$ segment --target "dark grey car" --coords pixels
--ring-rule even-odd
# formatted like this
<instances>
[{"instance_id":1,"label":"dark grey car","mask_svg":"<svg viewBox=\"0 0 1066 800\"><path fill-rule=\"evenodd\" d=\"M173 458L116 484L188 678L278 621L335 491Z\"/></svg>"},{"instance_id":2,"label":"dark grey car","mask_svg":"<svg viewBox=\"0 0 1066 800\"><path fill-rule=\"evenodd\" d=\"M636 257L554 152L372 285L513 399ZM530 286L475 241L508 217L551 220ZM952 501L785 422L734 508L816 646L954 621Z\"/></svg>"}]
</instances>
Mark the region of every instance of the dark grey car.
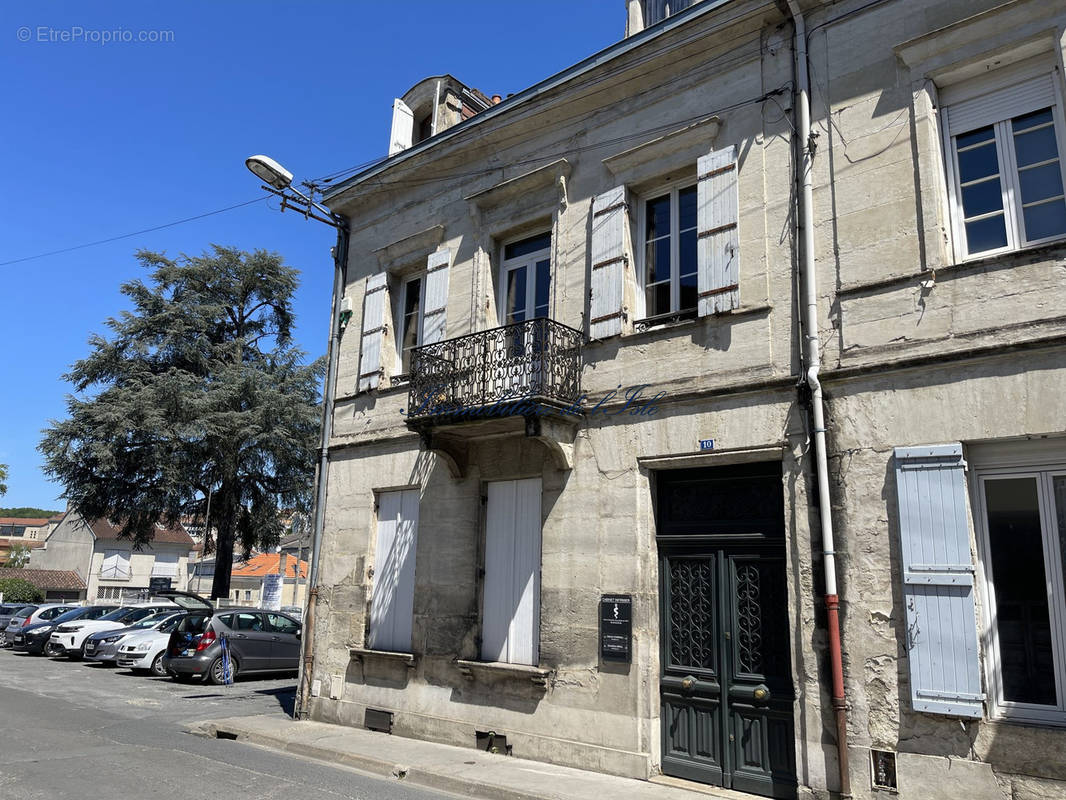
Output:
<instances>
[{"instance_id":1,"label":"dark grey car","mask_svg":"<svg viewBox=\"0 0 1066 800\"><path fill-rule=\"evenodd\" d=\"M32 611L36 609L36 605L23 603L5 603L0 605L0 647L10 646L9 645L6 629L12 618L16 616L20 616L27 617Z\"/></svg>"},{"instance_id":2,"label":"dark grey car","mask_svg":"<svg viewBox=\"0 0 1066 800\"><path fill-rule=\"evenodd\" d=\"M301 624L289 615L265 609L235 608L216 610L205 599L187 593L165 592L160 594L190 611L171 634L164 661L167 672L180 679L203 679L219 684L224 682L222 651L222 638L226 640L229 651L233 679L239 674L293 671L298 670L301 642Z\"/></svg>"}]
</instances>

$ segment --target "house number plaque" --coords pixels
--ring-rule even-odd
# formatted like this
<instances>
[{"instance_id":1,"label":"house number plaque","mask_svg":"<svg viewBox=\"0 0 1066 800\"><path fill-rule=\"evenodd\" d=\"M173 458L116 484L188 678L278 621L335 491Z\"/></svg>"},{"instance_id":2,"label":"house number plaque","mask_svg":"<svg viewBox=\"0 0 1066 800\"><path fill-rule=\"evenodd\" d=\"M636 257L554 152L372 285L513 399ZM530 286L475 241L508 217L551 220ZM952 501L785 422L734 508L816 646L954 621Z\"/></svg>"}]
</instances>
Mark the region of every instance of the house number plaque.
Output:
<instances>
[{"instance_id":1,"label":"house number plaque","mask_svg":"<svg viewBox=\"0 0 1066 800\"><path fill-rule=\"evenodd\" d=\"M602 595L600 603L600 654L603 661L631 663L632 635L632 595Z\"/></svg>"}]
</instances>

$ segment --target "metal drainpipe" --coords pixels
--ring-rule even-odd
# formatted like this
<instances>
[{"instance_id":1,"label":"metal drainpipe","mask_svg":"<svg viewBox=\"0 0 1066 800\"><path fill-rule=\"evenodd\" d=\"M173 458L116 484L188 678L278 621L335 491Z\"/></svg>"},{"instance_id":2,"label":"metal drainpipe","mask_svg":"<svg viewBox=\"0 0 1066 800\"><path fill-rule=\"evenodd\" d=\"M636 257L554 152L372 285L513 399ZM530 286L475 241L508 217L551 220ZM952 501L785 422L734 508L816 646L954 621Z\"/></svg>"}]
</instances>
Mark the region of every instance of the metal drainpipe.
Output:
<instances>
[{"instance_id":1,"label":"metal drainpipe","mask_svg":"<svg viewBox=\"0 0 1066 800\"><path fill-rule=\"evenodd\" d=\"M818 377L821 365L818 318L816 268L813 232L813 149L811 140L809 76L805 21L796 0L787 0L794 21L796 89L797 136L802 154L797 181L802 189L798 216L802 248L801 262L806 318L807 365L806 380L811 390L815 460L819 497L819 512L822 541L828 630L832 678L832 705L836 722L840 791L841 797L851 797L847 734L846 701L844 687L834 544L825 438L825 424L822 388Z\"/></svg>"},{"instance_id":2,"label":"metal drainpipe","mask_svg":"<svg viewBox=\"0 0 1066 800\"><path fill-rule=\"evenodd\" d=\"M316 470L316 494L313 512L310 573L308 577L309 590L302 634L302 652L299 664L298 695L294 708L294 719L306 719L313 671L313 635L318 592L318 569L324 520L324 508L327 494L329 455L328 447L332 432L332 422L340 333L340 299L344 291L349 238L349 232L346 225L338 226L338 238L334 254L335 274L331 306L331 317L322 413L320 460Z\"/></svg>"}]
</instances>

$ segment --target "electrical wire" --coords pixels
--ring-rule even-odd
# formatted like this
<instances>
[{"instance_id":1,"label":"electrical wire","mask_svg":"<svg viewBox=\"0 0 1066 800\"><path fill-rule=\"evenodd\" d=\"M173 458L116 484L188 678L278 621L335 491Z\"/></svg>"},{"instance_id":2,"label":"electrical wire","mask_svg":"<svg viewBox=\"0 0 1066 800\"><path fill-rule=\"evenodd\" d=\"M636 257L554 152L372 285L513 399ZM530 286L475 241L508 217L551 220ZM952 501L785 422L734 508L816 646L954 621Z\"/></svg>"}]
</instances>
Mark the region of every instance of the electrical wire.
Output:
<instances>
[{"instance_id":1,"label":"electrical wire","mask_svg":"<svg viewBox=\"0 0 1066 800\"><path fill-rule=\"evenodd\" d=\"M223 213L267 200L272 196L268 195L259 197L223 208L152 227L104 239L6 261L0 262L0 266L6 266L25 262L54 255L61 254L99 245L117 241L135 236L160 230Z\"/></svg>"}]
</instances>

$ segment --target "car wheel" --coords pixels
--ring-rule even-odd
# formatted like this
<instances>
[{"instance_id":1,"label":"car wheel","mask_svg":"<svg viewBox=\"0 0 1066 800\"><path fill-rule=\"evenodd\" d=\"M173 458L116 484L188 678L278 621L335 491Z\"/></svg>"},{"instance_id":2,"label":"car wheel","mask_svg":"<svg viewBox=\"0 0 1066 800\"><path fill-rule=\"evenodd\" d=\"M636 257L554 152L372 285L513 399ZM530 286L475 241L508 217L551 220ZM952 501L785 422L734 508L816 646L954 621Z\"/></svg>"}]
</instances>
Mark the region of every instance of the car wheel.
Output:
<instances>
[{"instance_id":1,"label":"car wheel","mask_svg":"<svg viewBox=\"0 0 1066 800\"><path fill-rule=\"evenodd\" d=\"M163 664L164 653L160 653L153 661L150 668L150 671L152 675L160 677L166 677L167 672Z\"/></svg>"},{"instance_id":2,"label":"car wheel","mask_svg":"<svg viewBox=\"0 0 1066 800\"><path fill-rule=\"evenodd\" d=\"M49 642L44 645L43 652L45 656L52 657L57 657L63 654L63 650L59 645Z\"/></svg>"},{"instance_id":3,"label":"car wheel","mask_svg":"<svg viewBox=\"0 0 1066 800\"><path fill-rule=\"evenodd\" d=\"M220 655L212 664L207 673L208 680L215 685L220 685L224 684L223 663L222 657ZM231 681L235 682L238 675L238 663L236 659L231 656L229 660L230 664Z\"/></svg>"}]
</instances>

